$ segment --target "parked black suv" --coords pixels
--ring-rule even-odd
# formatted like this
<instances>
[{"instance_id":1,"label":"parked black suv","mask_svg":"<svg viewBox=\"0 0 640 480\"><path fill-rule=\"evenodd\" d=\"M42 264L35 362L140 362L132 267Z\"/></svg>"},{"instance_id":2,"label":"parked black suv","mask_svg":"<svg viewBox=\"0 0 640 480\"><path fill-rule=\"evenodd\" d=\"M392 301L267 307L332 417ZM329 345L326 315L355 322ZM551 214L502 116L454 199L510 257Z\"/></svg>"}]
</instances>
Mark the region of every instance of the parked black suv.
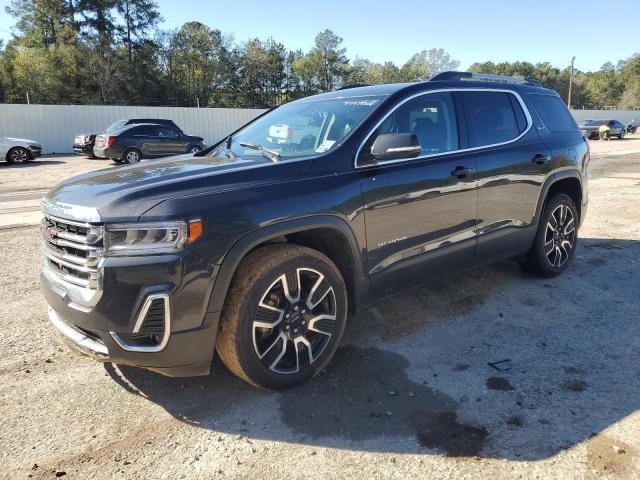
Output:
<instances>
[{"instance_id":1,"label":"parked black suv","mask_svg":"<svg viewBox=\"0 0 640 480\"><path fill-rule=\"evenodd\" d=\"M449 72L422 83L360 87L323 94L286 104L257 118L219 144L188 159L170 159L85 174L57 185L43 200L44 263L42 282L52 324L79 349L101 360L140 366L174 376L208 374L215 347L225 364L241 378L262 388L279 389L304 381L322 370L337 349L349 314L370 301L458 270L504 258L519 258L525 269L547 277L564 272L575 252L578 228L586 214L589 146L559 96L533 80Z\"/></svg>"},{"instance_id":2,"label":"parked black suv","mask_svg":"<svg viewBox=\"0 0 640 480\"><path fill-rule=\"evenodd\" d=\"M163 119L146 119L135 118L129 119L118 120L112 123L104 132L107 133L117 130L127 125L146 123L152 123L166 126L182 132L180 128L171 120ZM76 154L82 154L89 157L94 157L93 148L95 144L96 133L86 133L77 135L74 138L73 149Z\"/></svg>"},{"instance_id":3,"label":"parked black suv","mask_svg":"<svg viewBox=\"0 0 640 480\"><path fill-rule=\"evenodd\" d=\"M154 158L189 153L193 154L202 151L205 147L202 137L187 135L179 130L162 125L143 123L145 124L128 125L107 133L98 135L95 140L94 155L100 158L109 158L117 162L136 163L145 158Z\"/></svg>"}]
</instances>

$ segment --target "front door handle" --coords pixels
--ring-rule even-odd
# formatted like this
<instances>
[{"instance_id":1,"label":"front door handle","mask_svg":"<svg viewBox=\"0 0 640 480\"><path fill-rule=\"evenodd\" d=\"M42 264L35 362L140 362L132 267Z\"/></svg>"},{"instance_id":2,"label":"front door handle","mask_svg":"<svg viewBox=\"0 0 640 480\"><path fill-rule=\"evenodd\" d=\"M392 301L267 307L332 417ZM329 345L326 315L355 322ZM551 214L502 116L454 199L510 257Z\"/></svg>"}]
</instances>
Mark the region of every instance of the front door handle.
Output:
<instances>
[{"instance_id":1,"label":"front door handle","mask_svg":"<svg viewBox=\"0 0 640 480\"><path fill-rule=\"evenodd\" d=\"M551 156L543 154L537 154L533 157L532 161L538 165L542 165L550 161L551 160Z\"/></svg>"},{"instance_id":2,"label":"front door handle","mask_svg":"<svg viewBox=\"0 0 640 480\"><path fill-rule=\"evenodd\" d=\"M454 170L451 173L451 175L460 179L465 177L468 175L475 173L475 169L462 166L456 166Z\"/></svg>"}]
</instances>

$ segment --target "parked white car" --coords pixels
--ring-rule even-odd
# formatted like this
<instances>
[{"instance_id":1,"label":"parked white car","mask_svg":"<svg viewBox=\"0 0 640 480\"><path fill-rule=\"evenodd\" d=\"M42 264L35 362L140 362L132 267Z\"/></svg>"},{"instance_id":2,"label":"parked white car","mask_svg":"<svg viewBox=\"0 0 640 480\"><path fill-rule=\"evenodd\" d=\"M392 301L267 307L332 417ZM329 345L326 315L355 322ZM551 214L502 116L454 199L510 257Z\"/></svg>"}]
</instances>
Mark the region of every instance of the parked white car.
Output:
<instances>
[{"instance_id":1,"label":"parked white car","mask_svg":"<svg viewBox=\"0 0 640 480\"><path fill-rule=\"evenodd\" d=\"M10 163L25 163L34 159L40 156L42 151L41 145L32 140L4 137L0 137L0 159L3 158Z\"/></svg>"}]
</instances>

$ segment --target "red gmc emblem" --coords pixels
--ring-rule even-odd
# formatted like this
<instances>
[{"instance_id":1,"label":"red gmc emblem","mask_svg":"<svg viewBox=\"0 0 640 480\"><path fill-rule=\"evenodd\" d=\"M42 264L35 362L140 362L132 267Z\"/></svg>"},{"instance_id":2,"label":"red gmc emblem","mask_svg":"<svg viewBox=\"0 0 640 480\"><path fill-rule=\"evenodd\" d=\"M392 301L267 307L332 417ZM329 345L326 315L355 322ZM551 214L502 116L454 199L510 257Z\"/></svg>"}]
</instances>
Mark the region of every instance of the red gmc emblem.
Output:
<instances>
[{"instance_id":1,"label":"red gmc emblem","mask_svg":"<svg viewBox=\"0 0 640 480\"><path fill-rule=\"evenodd\" d=\"M43 237L46 241L50 243L55 244L56 230L54 227L48 226L43 228L42 233L43 231Z\"/></svg>"}]
</instances>

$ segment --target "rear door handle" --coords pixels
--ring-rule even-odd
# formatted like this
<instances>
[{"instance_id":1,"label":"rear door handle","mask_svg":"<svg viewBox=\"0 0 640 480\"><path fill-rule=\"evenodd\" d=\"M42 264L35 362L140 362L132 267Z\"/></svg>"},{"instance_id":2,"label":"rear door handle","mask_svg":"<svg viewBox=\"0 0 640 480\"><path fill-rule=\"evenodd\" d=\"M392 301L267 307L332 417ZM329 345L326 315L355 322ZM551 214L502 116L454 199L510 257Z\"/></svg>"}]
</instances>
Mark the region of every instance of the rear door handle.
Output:
<instances>
[{"instance_id":1,"label":"rear door handle","mask_svg":"<svg viewBox=\"0 0 640 480\"><path fill-rule=\"evenodd\" d=\"M466 177L468 175L475 173L475 169L462 166L456 166L454 170L451 172L451 176L453 176L461 179L462 178Z\"/></svg>"},{"instance_id":2,"label":"rear door handle","mask_svg":"<svg viewBox=\"0 0 640 480\"><path fill-rule=\"evenodd\" d=\"M536 154L532 159L533 162L539 165L545 164L551 160L551 156L550 155L540 154Z\"/></svg>"}]
</instances>

